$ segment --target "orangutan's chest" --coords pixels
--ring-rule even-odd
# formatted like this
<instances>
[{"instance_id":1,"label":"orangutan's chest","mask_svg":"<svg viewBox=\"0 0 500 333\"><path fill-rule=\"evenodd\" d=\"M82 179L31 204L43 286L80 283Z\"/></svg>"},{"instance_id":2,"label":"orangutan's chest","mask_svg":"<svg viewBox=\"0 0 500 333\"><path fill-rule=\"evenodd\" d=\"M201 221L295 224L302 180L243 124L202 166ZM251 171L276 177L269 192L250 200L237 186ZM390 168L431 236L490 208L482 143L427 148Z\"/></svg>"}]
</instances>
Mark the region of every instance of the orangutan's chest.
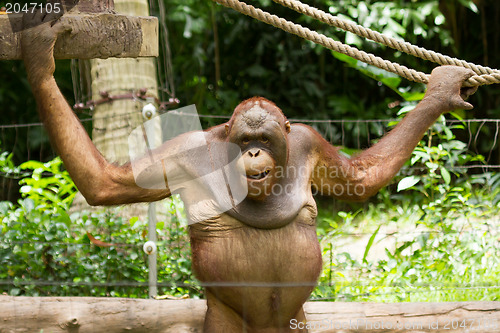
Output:
<instances>
[{"instance_id":1,"label":"orangutan's chest","mask_svg":"<svg viewBox=\"0 0 500 333\"><path fill-rule=\"evenodd\" d=\"M286 226L274 229L261 229L250 227L225 214L211 221L195 224L190 227L191 243L193 254L193 267L199 279L203 281L280 281L315 280L317 265L321 266L321 254L315 228L316 207L307 205L299 212L294 220Z\"/></svg>"}]
</instances>

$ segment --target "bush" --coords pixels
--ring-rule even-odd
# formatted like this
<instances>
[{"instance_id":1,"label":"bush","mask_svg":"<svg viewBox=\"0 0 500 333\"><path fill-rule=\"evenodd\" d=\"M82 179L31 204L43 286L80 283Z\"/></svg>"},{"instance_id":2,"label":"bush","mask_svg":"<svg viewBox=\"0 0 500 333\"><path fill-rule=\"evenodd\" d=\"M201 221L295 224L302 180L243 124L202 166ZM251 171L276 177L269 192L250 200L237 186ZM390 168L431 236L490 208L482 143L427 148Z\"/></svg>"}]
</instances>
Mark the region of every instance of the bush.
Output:
<instances>
[{"instance_id":1,"label":"bush","mask_svg":"<svg viewBox=\"0 0 500 333\"><path fill-rule=\"evenodd\" d=\"M32 161L24 163L16 171L9 159L3 158L4 166L18 172L22 169L26 177L20 181L23 198L16 203L0 202L0 232L2 236L0 243L0 272L1 290L12 295L112 296L147 297L148 287L147 255L142 251L142 245L147 239L147 222L134 218L128 220L119 216L119 210L102 212L67 214L76 189L67 172L62 169L62 163L58 158L47 163ZM186 227L179 219L176 208L182 216L182 205L177 198L170 202L170 212L173 217L170 223L158 222L157 229L159 242L158 261L158 282L165 287L159 291L178 296L186 294L197 298L201 293L191 276L190 252ZM88 233L112 245L108 247L99 247L90 243Z\"/></svg>"},{"instance_id":2,"label":"bush","mask_svg":"<svg viewBox=\"0 0 500 333\"><path fill-rule=\"evenodd\" d=\"M457 140L442 116L414 151L410 160L394 181L394 185L382 189L366 209L339 212L338 217L324 216L319 219L325 262L325 269L320 279L320 286L314 291L314 297L354 301L391 302L499 300L500 292L498 288L500 272L500 253L498 224L498 176L489 173L473 176L468 175L464 166L471 162L482 164L484 157L470 154L463 142ZM354 257L337 244L346 243L346 238L354 242L363 234L366 246L363 257ZM385 253L369 261L368 254L373 245L382 242ZM386 231L380 232L382 226Z\"/></svg>"}]
</instances>

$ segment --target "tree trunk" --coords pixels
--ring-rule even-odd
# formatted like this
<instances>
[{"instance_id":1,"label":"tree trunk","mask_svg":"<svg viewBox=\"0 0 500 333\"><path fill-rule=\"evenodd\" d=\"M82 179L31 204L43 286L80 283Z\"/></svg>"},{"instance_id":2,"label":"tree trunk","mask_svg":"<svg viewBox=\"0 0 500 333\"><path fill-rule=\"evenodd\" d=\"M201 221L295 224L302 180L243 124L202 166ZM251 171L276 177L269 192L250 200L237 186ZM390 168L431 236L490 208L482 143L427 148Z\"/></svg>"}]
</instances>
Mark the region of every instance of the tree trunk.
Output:
<instances>
[{"instance_id":1,"label":"tree trunk","mask_svg":"<svg viewBox=\"0 0 500 333\"><path fill-rule=\"evenodd\" d=\"M142 108L146 104L144 100L124 99L95 106L92 137L96 146L109 161L123 164L129 161L128 136L132 130L143 123ZM141 89L148 89L146 94L157 98L157 87L156 66L154 58L140 58L130 59L94 59L90 60L92 87L92 97L94 101L102 99L101 92L108 92L110 96L139 91ZM134 16L149 16L148 2L144 0L115 0L115 7L116 11L123 14Z\"/></svg>"},{"instance_id":2,"label":"tree trunk","mask_svg":"<svg viewBox=\"0 0 500 333\"><path fill-rule=\"evenodd\" d=\"M128 137L132 130L144 122L142 114L142 108L147 102L140 99L127 98L96 105L93 114L93 124L92 139L97 148L108 161L122 165L129 161L129 148ZM134 93L146 88L146 95L156 98L158 96L157 89L156 64L154 58L118 59L90 59L90 70L92 101L102 100L106 95L113 96ZM115 9L118 13L133 16L149 16L148 0L115 0ZM143 217L147 215L147 204L135 204L120 208L119 214L126 217L138 216ZM91 209L79 194L75 199L72 210L78 210Z\"/></svg>"}]
</instances>

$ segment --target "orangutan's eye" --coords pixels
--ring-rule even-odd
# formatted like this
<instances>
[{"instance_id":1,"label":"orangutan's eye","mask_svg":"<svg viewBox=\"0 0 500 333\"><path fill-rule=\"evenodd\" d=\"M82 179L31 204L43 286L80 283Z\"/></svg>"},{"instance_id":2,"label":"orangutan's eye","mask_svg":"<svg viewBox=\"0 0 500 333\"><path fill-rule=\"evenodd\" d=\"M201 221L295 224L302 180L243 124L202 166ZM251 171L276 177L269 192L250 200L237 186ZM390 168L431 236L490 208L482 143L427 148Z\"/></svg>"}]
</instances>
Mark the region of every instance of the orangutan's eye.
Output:
<instances>
[{"instance_id":1,"label":"orangutan's eye","mask_svg":"<svg viewBox=\"0 0 500 333\"><path fill-rule=\"evenodd\" d=\"M251 140L247 137L243 137L242 142L244 144L248 144L250 141Z\"/></svg>"},{"instance_id":2,"label":"orangutan's eye","mask_svg":"<svg viewBox=\"0 0 500 333\"><path fill-rule=\"evenodd\" d=\"M269 138L267 136L263 136L261 140L263 143L267 144L269 142Z\"/></svg>"}]
</instances>

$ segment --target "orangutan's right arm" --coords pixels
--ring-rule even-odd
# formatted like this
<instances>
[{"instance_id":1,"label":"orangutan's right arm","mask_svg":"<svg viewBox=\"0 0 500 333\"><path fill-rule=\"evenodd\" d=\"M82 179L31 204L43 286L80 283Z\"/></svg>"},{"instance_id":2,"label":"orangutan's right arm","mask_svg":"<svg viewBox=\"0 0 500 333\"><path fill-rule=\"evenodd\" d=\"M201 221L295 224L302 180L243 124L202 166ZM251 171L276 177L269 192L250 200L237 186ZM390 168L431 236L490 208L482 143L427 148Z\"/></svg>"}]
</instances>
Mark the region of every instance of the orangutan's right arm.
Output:
<instances>
[{"instance_id":1,"label":"orangutan's right arm","mask_svg":"<svg viewBox=\"0 0 500 333\"><path fill-rule=\"evenodd\" d=\"M32 17L33 21L37 19L41 22L33 28L24 30L21 39L24 60L30 84L37 104L40 117L46 128L52 143L61 158L79 190L91 205L113 205L158 200L170 195L168 188L157 190L143 189L136 184L130 163L121 167L108 163L96 148L78 119L66 101L59 89L53 76L55 68L53 50L57 35L66 30L59 21L52 26L50 21L44 22L41 17Z\"/></svg>"}]
</instances>

